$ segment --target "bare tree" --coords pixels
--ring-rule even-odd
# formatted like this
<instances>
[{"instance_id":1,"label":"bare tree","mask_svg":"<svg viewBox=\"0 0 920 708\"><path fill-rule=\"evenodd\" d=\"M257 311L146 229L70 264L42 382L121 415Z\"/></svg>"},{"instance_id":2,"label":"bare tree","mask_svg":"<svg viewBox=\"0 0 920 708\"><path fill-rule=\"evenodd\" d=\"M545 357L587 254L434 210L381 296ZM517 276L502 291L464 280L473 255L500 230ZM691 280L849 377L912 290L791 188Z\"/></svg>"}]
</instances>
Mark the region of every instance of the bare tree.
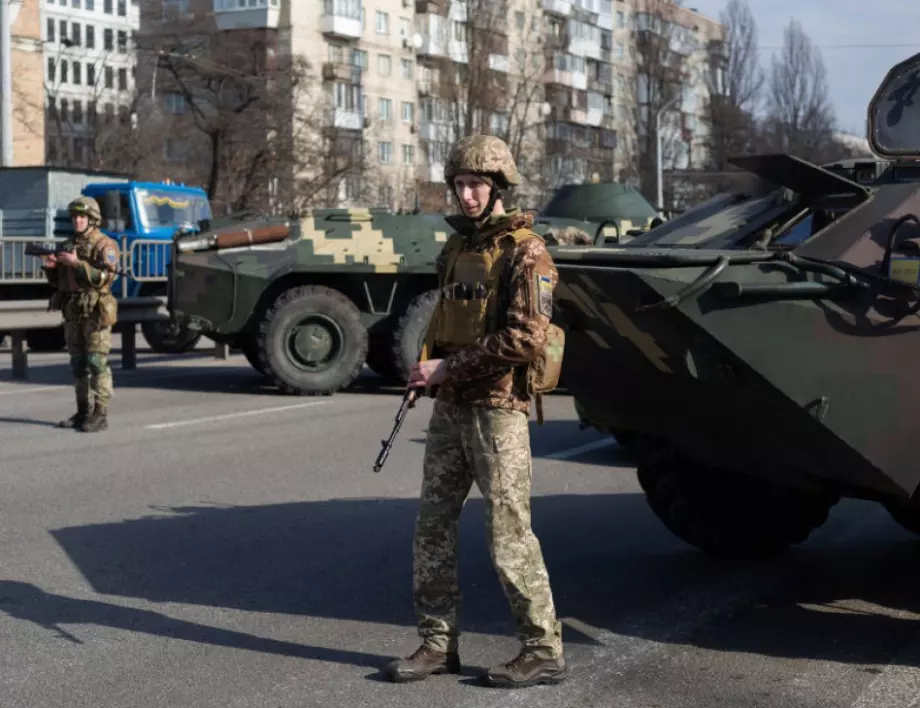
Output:
<instances>
[{"instance_id":1,"label":"bare tree","mask_svg":"<svg viewBox=\"0 0 920 708\"><path fill-rule=\"evenodd\" d=\"M833 148L833 136L836 119L829 97L826 69L820 51L815 48L799 22L792 19L785 29L783 49L779 58L773 57L767 88L766 115L762 128L761 139L766 149L786 152L808 160L823 160L829 148Z\"/></svg>"},{"instance_id":2,"label":"bare tree","mask_svg":"<svg viewBox=\"0 0 920 708\"><path fill-rule=\"evenodd\" d=\"M421 139L422 161L432 164L443 163L453 142L462 137L475 134L496 134L508 143L525 181L515 194L525 200L537 200L541 191L544 103L543 82L545 67L541 37L540 11L533 0L467 0L463 3L450 0L429 0L423 13L417 14L418 29L429 45L420 51L422 121L432 128ZM453 206L445 197L447 191L442 182L420 184L423 209L441 209Z\"/></svg>"},{"instance_id":3,"label":"bare tree","mask_svg":"<svg viewBox=\"0 0 920 708\"><path fill-rule=\"evenodd\" d=\"M162 113L172 128L164 150L177 172L188 171L187 180L204 185L216 213L245 210L298 211L309 206L335 206L345 197L353 201L367 197L362 179L369 163L358 98L348 115L356 125L336 125L332 95L325 93L321 74L304 58L280 50L275 32L258 30L218 30L207 13L201 19L183 22L147 23L151 29L138 40L156 75L154 84ZM332 71L360 71L359 66L322 67Z\"/></svg>"},{"instance_id":4,"label":"bare tree","mask_svg":"<svg viewBox=\"0 0 920 708\"><path fill-rule=\"evenodd\" d=\"M719 18L725 29L724 41L714 40L709 44L710 64L707 80L708 95L704 117L707 127L706 147L708 156L706 167L715 175L708 185L711 193L725 190L737 186L742 173L736 170L738 177L731 174L734 169L728 162L729 157L750 152L753 147L756 133L754 115L761 97L765 77L758 58L758 29L747 0L730 0Z\"/></svg>"},{"instance_id":5,"label":"bare tree","mask_svg":"<svg viewBox=\"0 0 920 708\"><path fill-rule=\"evenodd\" d=\"M694 48L679 20L681 9L680 0L638 0L636 10L636 27L634 53L635 74L631 78L634 99L628 120L635 140L627 143L632 154L622 175L623 180L638 183L640 191L653 203L657 201L657 158L658 118L661 114L662 162L673 162L681 151L686 150L687 136L682 114L684 89L689 83L691 74L690 55ZM666 184L665 201L673 203L673 197L669 198ZM680 120L673 120L674 116L680 116Z\"/></svg>"}]
</instances>

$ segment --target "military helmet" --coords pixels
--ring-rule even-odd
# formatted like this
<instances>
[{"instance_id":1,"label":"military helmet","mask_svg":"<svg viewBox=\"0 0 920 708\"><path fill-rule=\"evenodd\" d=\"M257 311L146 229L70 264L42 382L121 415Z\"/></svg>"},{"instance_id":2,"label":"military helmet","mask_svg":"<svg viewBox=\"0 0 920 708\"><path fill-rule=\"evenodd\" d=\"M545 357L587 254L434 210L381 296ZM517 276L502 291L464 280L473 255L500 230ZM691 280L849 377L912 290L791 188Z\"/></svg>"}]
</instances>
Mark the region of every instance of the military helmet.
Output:
<instances>
[{"instance_id":1,"label":"military helmet","mask_svg":"<svg viewBox=\"0 0 920 708\"><path fill-rule=\"evenodd\" d=\"M68 206L68 210L71 215L87 215L91 221L95 221L97 223L101 223L102 219L101 211L97 201L91 197L81 196L71 202Z\"/></svg>"},{"instance_id":2,"label":"military helmet","mask_svg":"<svg viewBox=\"0 0 920 708\"><path fill-rule=\"evenodd\" d=\"M498 137L487 135L474 135L462 138L454 144L446 162L444 172L445 181L450 185L455 176L462 173L471 173L484 174L501 178L507 187L520 184L521 178L508 145Z\"/></svg>"}]
</instances>

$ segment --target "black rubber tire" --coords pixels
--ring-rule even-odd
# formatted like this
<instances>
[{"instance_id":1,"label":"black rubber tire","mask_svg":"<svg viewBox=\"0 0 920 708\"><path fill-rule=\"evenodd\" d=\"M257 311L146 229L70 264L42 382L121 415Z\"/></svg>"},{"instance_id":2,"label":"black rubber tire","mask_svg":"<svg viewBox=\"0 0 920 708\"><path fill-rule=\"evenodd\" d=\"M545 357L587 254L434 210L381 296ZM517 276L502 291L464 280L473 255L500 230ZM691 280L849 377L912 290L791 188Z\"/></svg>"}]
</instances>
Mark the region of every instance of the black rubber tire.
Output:
<instances>
[{"instance_id":1,"label":"black rubber tire","mask_svg":"<svg viewBox=\"0 0 920 708\"><path fill-rule=\"evenodd\" d=\"M401 378L400 373L394 364L392 353L392 329L379 334L370 340L367 357L365 362L368 367L388 383L405 383L405 379Z\"/></svg>"},{"instance_id":2,"label":"black rubber tire","mask_svg":"<svg viewBox=\"0 0 920 708\"><path fill-rule=\"evenodd\" d=\"M915 500L893 500L891 501L884 501L883 505L896 523L905 529L914 533L920 534L920 504Z\"/></svg>"},{"instance_id":3,"label":"black rubber tire","mask_svg":"<svg viewBox=\"0 0 920 708\"><path fill-rule=\"evenodd\" d=\"M259 356L259 350L258 343L255 336L247 338L241 342L240 349L247 361L253 368L257 372L263 375L267 375L267 371Z\"/></svg>"},{"instance_id":4,"label":"black rubber tire","mask_svg":"<svg viewBox=\"0 0 920 708\"><path fill-rule=\"evenodd\" d=\"M611 428L611 434L621 448L631 453L637 452L638 444L639 434L633 431L623 429Z\"/></svg>"},{"instance_id":5,"label":"black rubber tire","mask_svg":"<svg viewBox=\"0 0 920 708\"><path fill-rule=\"evenodd\" d=\"M195 348L202 337L202 333L191 331L183 326L174 336L165 331L169 323L165 322L141 322L141 331L147 344L153 352L167 354L181 354Z\"/></svg>"},{"instance_id":6,"label":"black rubber tire","mask_svg":"<svg viewBox=\"0 0 920 708\"><path fill-rule=\"evenodd\" d=\"M435 306L438 294L436 290L424 292L418 295L410 302L393 331L391 342L391 365L395 374L403 384L407 382L412 368L418 360L421 350Z\"/></svg>"},{"instance_id":7,"label":"black rubber tire","mask_svg":"<svg viewBox=\"0 0 920 708\"><path fill-rule=\"evenodd\" d=\"M63 350L66 346L66 338L63 326L51 328L39 328L27 330L26 335L26 340L29 350L36 352L53 352Z\"/></svg>"},{"instance_id":8,"label":"black rubber tire","mask_svg":"<svg viewBox=\"0 0 920 708\"><path fill-rule=\"evenodd\" d=\"M302 286L289 289L281 294L269 309L260 325L258 336L259 361L265 368L265 372L282 392L289 395L330 395L351 385L359 375L366 359L368 348L368 333L361 321L359 310L349 299L337 291L323 286ZM322 370L309 371L294 360L287 340L297 323L308 317L316 318L321 329L316 331L326 333L332 342L332 359L326 362Z\"/></svg>"},{"instance_id":9,"label":"black rubber tire","mask_svg":"<svg viewBox=\"0 0 920 708\"><path fill-rule=\"evenodd\" d=\"M637 473L648 503L654 513L674 535L710 555L725 557L766 557L780 553L788 547L805 541L812 531L824 523L837 498L823 496L738 473L729 473L712 469L676 455L666 448L660 447L644 447L641 452Z\"/></svg>"}]
</instances>

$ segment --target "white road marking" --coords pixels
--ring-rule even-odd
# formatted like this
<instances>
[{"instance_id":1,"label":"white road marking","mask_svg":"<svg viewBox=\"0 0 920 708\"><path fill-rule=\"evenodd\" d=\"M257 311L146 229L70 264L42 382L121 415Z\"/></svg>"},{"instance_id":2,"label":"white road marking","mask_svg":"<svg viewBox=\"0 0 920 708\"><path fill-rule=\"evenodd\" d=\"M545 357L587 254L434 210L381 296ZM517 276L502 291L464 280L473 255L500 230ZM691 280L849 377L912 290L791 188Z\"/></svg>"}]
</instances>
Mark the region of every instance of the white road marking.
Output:
<instances>
[{"instance_id":1,"label":"white road marking","mask_svg":"<svg viewBox=\"0 0 920 708\"><path fill-rule=\"evenodd\" d=\"M66 385L62 384L60 385L36 387L24 387L11 390L6 390L0 391L0 396L18 394L26 394L52 390L63 388Z\"/></svg>"},{"instance_id":2,"label":"white road marking","mask_svg":"<svg viewBox=\"0 0 920 708\"><path fill-rule=\"evenodd\" d=\"M618 445L617 441L612 437L599 440L572 448L567 449L553 453L547 456L548 459L561 460L569 459L583 453L607 447Z\"/></svg>"},{"instance_id":3,"label":"white road marking","mask_svg":"<svg viewBox=\"0 0 920 708\"><path fill-rule=\"evenodd\" d=\"M320 405L324 405L328 401L315 401L313 402L277 407L235 412L236 413L225 414L165 423L153 424L145 426L148 429L162 429L174 427L181 427L195 424L263 414L311 407Z\"/></svg>"}]
</instances>

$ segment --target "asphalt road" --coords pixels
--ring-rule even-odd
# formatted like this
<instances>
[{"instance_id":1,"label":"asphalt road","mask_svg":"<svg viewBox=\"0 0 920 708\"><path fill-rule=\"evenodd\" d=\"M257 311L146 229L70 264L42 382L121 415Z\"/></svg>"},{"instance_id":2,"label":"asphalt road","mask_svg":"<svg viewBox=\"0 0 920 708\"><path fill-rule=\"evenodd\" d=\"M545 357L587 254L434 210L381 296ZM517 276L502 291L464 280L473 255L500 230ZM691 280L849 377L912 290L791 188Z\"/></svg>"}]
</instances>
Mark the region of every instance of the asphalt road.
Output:
<instances>
[{"instance_id":1,"label":"asphalt road","mask_svg":"<svg viewBox=\"0 0 920 708\"><path fill-rule=\"evenodd\" d=\"M517 652L509 613L486 552L480 494L474 490L463 516L461 535L465 675L437 677L421 684L395 685L380 681L378 667L417 646L411 603L411 540L429 401L412 410L387 465L378 475L370 468L399 404L399 391L381 390L371 374L352 392L316 399L279 396L238 356L220 362L205 354L172 358L142 354L137 372L117 371L110 431L92 436L53 428L53 422L73 412L64 354L32 355L29 381L10 381L9 355L0 351L0 705L4 708L296 708L317 706L603 708L805 707L907 708L920 702L920 540L896 526L879 506L845 502L809 541L781 558L759 563L720 563L705 557L669 534L643 502L629 458L594 432L579 430L567 395L550 397L546 424L535 441L534 526L542 542L564 628L571 678L561 686L502 692L477 683L480 670Z\"/></svg>"}]
</instances>

